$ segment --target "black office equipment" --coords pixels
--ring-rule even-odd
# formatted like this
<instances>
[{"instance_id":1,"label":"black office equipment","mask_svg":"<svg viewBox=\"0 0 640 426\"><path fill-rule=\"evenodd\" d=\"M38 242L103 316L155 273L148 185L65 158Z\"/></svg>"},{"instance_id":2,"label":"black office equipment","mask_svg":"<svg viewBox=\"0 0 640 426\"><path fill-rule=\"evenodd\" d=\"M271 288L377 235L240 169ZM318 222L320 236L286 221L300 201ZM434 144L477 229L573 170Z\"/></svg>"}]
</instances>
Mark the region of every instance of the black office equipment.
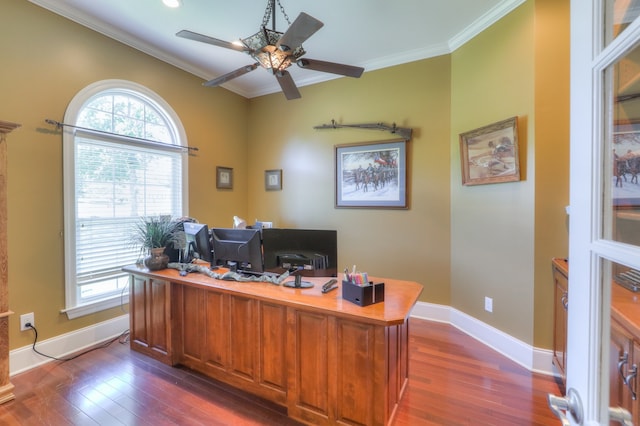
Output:
<instances>
[{"instance_id":1,"label":"black office equipment","mask_svg":"<svg viewBox=\"0 0 640 426\"><path fill-rule=\"evenodd\" d=\"M336 276L337 272L337 230L321 230L278 228L263 228L262 232L265 270L277 271L284 269L296 269L301 270L301 275Z\"/></svg>"},{"instance_id":2,"label":"black office equipment","mask_svg":"<svg viewBox=\"0 0 640 426\"><path fill-rule=\"evenodd\" d=\"M261 237L260 230L256 229L211 228L211 242L213 253L213 265L222 266L241 273L258 274L264 272Z\"/></svg>"},{"instance_id":3,"label":"black office equipment","mask_svg":"<svg viewBox=\"0 0 640 426\"><path fill-rule=\"evenodd\" d=\"M187 263L194 259L199 259L211 263L213 259L208 226L205 224L189 222L183 223L186 244L184 253L183 262Z\"/></svg>"}]
</instances>

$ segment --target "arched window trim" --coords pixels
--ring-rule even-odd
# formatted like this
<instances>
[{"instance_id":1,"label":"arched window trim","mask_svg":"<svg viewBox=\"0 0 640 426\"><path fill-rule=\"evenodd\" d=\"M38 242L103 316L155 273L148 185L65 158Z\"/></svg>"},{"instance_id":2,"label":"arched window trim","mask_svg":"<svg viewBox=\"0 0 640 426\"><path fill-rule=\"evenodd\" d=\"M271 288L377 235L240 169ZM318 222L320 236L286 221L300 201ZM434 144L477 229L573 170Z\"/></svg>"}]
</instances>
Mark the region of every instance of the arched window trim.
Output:
<instances>
[{"instance_id":1,"label":"arched window trim","mask_svg":"<svg viewBox=\"0 0 640 426\"><path fill-rule=\"evenodd\" d=\"M65 309L62 310L70 319L118 306L124 303L128 303L128 293L120 294L86 304L80 304L77 290L76 275L76 262L72 259L76 257L75 214L75 175L74 150L75 138L80 131L70 127L63 127L63 149L64 205L65 267ZM100 93L108 94L121 93L142 98L156 107L157 111L162 113L171 132L174 141L181 146L188 147L186 133L178 116L171 106L156 93L142 85L130 81L115 79L110 79L96 82L86 87L77 93L69 104L65 113L63 122L76 124L80 113L90 100ZM182 198L183 214L188 216L188 164L186 150L182 162Z\"/></svg>"}]
</instances>

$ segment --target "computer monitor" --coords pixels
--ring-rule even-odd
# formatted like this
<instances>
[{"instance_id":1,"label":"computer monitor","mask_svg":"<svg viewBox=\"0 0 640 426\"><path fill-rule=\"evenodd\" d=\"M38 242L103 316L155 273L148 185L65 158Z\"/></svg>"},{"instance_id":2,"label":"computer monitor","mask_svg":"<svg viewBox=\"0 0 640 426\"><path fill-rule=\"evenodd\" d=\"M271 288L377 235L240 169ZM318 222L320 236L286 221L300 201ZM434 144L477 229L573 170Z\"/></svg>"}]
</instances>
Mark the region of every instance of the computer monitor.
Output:
<instances>
[{"instance_id":1,"label":"computer monitor","mask_svg":"<svg viewBox=\"0 0 640 426\"><path fill-rule=\"evenodd\" d=\"M337 276L337 231L330 230L291 229L279 228L266 228L262 230L264 265L267 271L279 271L283 269L300 269L306 275Z\"/></svg>"},{"instance_id":2,"label":"computer monitor","mask_svg":"<svg viewBox=\"0 0 640 426\"><path fill-rule=\"evenodd\" d=\"M260 273L264 272L262 249L261 232L257 229L212 228L211 233L211 242L213 253L213 264L229 268L242 273Z\"/></svg>"},{"instance_id":3,"label":"computer monitor","mask_svg":"<svg viewBox=\"0 0 640 426\"><path fill-rule=\"evenodd\" d=\"M199 223L186 222L182 225L184 226L185 242L186 240L184 251L183 262L188 262L195 258L203 260L211 263L213 260L209 231L207 225Z\"/></svg>"}]
</instances>

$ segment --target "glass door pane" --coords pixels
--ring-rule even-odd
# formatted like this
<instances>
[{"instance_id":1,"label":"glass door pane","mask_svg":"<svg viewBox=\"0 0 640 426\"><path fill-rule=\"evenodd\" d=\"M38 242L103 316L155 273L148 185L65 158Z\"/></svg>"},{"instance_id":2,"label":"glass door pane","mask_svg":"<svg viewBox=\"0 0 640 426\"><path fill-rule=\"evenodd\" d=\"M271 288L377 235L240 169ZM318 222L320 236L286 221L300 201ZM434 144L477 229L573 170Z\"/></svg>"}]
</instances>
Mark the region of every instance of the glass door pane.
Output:
<instances>
[{"instance_id":1,"label":"glass door pane","mask_svg":"<svg viewBox=\"0 0 640 426\"><path fill-rule=\"evenodd\" d=\"M602 127L603 133L602 144L601 191L602 221L600 236L604 242L598 250L602 260L600 286L604 308L609 301L610 310L603 309L603 326L610 322L609 336L604 336L602 359L608 359L609 407L624 409L624 413L631 416L636 424L639 420L637 398L637 375L640 364L640 284L640 55L640 43L627 50L603 72Z\"/></svg>"},{"instance_id":2,"label":"glass door pane","mask_svg":"<svg viewBox=\"0 0 640 426\"><path fill-rule=\"evenodd\" d=\"M640 337L638 333L638 326L640 322L640 301L638 297L638 291L640 287L640 271L612 261L604 261L603 274L604 285L611 285L611 325L608 349L609 375L609 407L616 408L621 408L631 414L634 424L638 424L638 369L640 365Z\"/></svg>"},{"instance_id":3,"label":"glass door pane","mask_svg":"<svg viewBox=\"0 0 640 426\"><path fill-rule=\"evenodd\" d=\"M634 19L640 15L640 0L607 0L604 2L605 10L604 17L605 21L604 30L605 28L604 41L606 46L620 34Z\"/></svg>"},{"instance_id":4,"label":"glass door pane","mask_svg":"<svg viewBox=\"0 0 640 426\"><path fill-rule=\"evenodd\" d=\"M636 47L611 66L605 72L605 92L609 94L604 99L605 117L609 117L604 126L605 135L604 139L603 202L603 227L602 238L609 240L640 246L640 72L640 47Z\"/></svg>"}]
</instances>

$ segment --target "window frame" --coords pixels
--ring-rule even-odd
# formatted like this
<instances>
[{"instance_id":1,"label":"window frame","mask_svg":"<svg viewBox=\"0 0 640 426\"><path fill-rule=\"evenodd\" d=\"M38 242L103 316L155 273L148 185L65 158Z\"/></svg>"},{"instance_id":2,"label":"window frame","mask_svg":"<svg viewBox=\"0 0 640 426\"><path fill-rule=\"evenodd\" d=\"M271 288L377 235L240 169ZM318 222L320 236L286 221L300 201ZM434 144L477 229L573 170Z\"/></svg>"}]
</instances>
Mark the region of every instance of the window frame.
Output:
<instances>
[{"instance_id":1,"label":"window frame","mask_svg":"<svg viewBox=\"0 0 640 426\"><path fill-rule=\"evenodd\" d=\"M119 306L129 302L128 291L120 291L96 300L83 303L80 299L76 277L76 262L68 260L76 258L75 214L76 209L75 188L75 141L78 131L75 127L81 112L89 100L102 93L107 94L114 92L130 93L134 96L139 97L153 105L165 116L177 142L176 146L188 147L186 132L177 114L169 104L157 94L145 86L127 80L111 79L96 82L86 87L77 93L67 107L63 122L68 125L63 126L63 175L64 205L65 307L62 311L71 319ZM182 216L188 216L188 156L184 154L182 160Z\"/></svg>"}]
</instances>

